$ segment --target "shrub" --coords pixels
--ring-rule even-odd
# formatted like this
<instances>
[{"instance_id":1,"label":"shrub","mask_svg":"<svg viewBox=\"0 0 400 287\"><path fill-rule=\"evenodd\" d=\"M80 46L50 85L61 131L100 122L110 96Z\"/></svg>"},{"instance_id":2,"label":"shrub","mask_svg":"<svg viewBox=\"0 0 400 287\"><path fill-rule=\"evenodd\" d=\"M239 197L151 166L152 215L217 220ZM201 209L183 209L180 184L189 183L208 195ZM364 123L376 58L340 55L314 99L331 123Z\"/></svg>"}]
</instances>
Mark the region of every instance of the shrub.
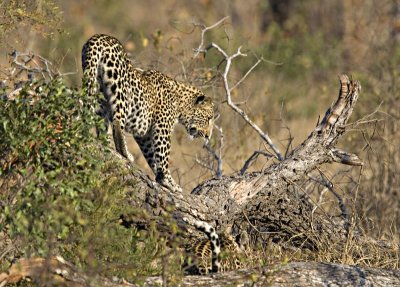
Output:
<instances>
[{"instance_id":1,"label":"shrub","mask_svg":"<svg viewBox=\"0 0 400 287\"><path fill-rule=\"evenodd\" d=\"M107 143L104 136L97 139L94 135L94 129L104 126L91 107L96 104L96 100L87 96L85 91L78 91L67 88L60 78L46 83L42 82L25 85L19 90L7 94L5 90L0 105L0 149L1 153L0 168L0 234L6 235L17 248L9 256L9 260L19 256L47 256L59 254L88 271L100 271L130 278L145 274L151 274L160 269L161 264L150 264L157 258L166 258L166 241L161 239L156 227L150 228L148 232L140 232L133 228L127 229L117 223L121 214L130 213L143 216L143 211L132 209L127 202L125 195L126 189L119 179L122 173L130 171L120 167L107 150ZM135 182L128 182L134 186Z\"/></svg>"}]
</instances>

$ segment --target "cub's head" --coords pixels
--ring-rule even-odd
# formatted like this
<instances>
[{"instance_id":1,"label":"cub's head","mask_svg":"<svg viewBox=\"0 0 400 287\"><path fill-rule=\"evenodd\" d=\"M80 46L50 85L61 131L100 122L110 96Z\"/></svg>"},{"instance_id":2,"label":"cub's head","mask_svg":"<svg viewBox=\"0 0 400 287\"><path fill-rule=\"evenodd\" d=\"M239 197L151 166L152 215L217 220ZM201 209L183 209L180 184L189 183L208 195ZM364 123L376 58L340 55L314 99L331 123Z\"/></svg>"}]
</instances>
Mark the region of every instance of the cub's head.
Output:
<instances>
[{"instance_id":1,"label":"cub's head","mask_svg":"<svg viewBox=\"0 0 400 287\"><path fill-rule=\"evenodd\" d=\"M188 133L192 138L203 137L208 141L211 137L213 128L214 112L214 105L210 97L205 96L202 92L197 90L196 95L193 99L189 104L186 111L182 113L181 122L185 127Z\"/></svg>"}]
</instances>

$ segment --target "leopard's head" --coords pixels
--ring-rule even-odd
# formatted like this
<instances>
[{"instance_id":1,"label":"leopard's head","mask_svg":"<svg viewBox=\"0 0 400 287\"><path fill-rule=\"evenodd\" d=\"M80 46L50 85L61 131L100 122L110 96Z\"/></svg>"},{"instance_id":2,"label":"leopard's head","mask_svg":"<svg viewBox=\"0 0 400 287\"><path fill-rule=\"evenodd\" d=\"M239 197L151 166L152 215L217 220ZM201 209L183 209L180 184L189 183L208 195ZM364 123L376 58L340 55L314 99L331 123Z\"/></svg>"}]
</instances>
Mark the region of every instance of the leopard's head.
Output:
<instances>
[{"instance_id":1,"label":"leopard's head","mask_svg":"<svg viewBox=\"0 0 400 287\"><path fill-rule=\"evenodd\" d=\"M196 92L196 96L190 104L190 106L182 118L182 122L191 138L195 138L202 137L208 140L211 138L214 122L214 105L211 98L204 95L201 91Z\"/></svg>"}]
</instances>

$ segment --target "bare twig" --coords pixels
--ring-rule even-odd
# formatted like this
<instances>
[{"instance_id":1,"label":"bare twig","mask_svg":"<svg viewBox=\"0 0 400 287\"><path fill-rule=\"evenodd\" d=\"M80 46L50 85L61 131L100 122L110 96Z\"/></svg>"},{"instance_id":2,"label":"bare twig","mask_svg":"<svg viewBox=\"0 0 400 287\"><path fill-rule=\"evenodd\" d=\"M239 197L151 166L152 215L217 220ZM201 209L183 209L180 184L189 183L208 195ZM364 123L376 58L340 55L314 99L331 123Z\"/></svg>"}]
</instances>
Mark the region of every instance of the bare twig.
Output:
<instances>
[{"instance_id":1,"label":"bare twig","mask_svg":"<svg viewBox=\"0 0 400 287\"><path fill-rule=\"evenodd\" d=\"M347 236L345 244L345 248L343 250L342 258L345 259L351 248L351 247L354 243L353 238L355 230L354 231L355 227L354 221L356 217L356 205L355 207L358 197L359 188L361 185L361 180L363 173L363 166L361 166L359 173L358 179L356 183L354 197L352 203L352 210L351 223L349 219L348 226L347 230L346 228Z\"/></svg>"},{"instance_id":2,"label":"bare twig","mask_svg":"<svg viewBox=\"0 0 400 287\"><path fill-rule=\"evenodd\" d=\"M50 61L39 55L31 53L24 53L16 51L11 53L12 63L14 65L14 69L11 72L11 76L17 77L20 73L25 72L35 74L40 74L44 80L47 78L52 79L56 76L60 74L60 73L52 68L53 64Z\"/></svg>"},{"instance_id":3,"label":"bare twig","mask_svg":"<svg viewBox=\"0 0 400 287\"><path fill-rule=\"evenodd\" d=\"M318 167L318 170L320 174L320 178L317 178L310 175L308 177L312 180L320 184L326 188L328 190L335 196L337 200L339 205L339 209L341 210L341 215L344 221L344 227L346 231L347 232L348 232L350 224L349 214L348 213L346 207L342 198L334 189L334 185ZM322 192L321 195L322 197Z\"/></svg>"},{"instance_id":4,"label":"bare twig","mask_svg":"<svg viewBox=\"0 0 400 287\"><path fill-rule=\"evenodd\" d=\"M259 155L262 155L268 158L274 157L273 156L273 155L267 152L263 151L254 151L252 155L248 158L243 166L240 170L240 175L243 175L252 163L257 159Z\"/></svg>"},{"instance_id":5,"label":"bare twig","mask_svg":"<svg viewBox=\"0 0 400 287\"><path fill-rule=\"evenodd\" d=\"M249 117L243 110L239 108L237 103L233 102L231 96L231 92L241 84L260 63L264 61L262 57L256 61L253 66L249 68L249 69L239 81L231 87L228 80L228 75L230 71L231 65L233 60L240 56L244 57L248 55L242 53L240 46L237 50L233 55L228 55L226 51L222 49L219 45L213 42L209 45L205 47L204 41L205 33L210 30L218 26L225 21L228 17L225 17L214 24L207 27L204 25L197 24L196 26L202 27L200 45L195 49L195 53L194 57L196 57L201 53L207 53L207 51L213 48L217 50L224 58L223 62L226 64L222 76L226 98L226 102L228 106L241 116L245 121L248 124L253 128L268 145L272 149L275 158L276 158L280 161L284 159L284 158L279 150L272 141L266 132L262 131Z\"/></svg>"},{"instance_id":6,"label":"bare twig","mask_svg":"<svg viewBox=\"0 0 400 287\"><path fill-rule=\"evenodd\" d=\"M230 91L232 91L243 82L252 71L257 67L259 63L260 63L264 60L261 56L261 58L257 60L257 61L246 73L234 86L230 88Z\"/></svg>"},{"instance_id":7,"label":"bare twig","mask_svg":"<svg viewBox=\"0 0 400 287\"><path fill-rule=\"evenodd\" d=\"M222 152L224 144L224 136L222 128L214 124L214 128L218 131L220 135L219 142L219 149L218 154L216 150L211 147L210 141L205 142L204 146L203 146L212 157L217 163L217 165L215 169L210 165L212 164L207 164L204 162L196 158L196 162L208 169L215 172L215 174L216 178L220 179L222 177L223 173L223 165Z\"/></svg>"},{"instance_id":8,"label":"bare twig","mask_svg":"<svg viewBox=\"0 0 400 287\"><path fill-rule=\"evenodd\" d=\"M195 161L197 164L208 170L213 171L214 171L213 167L208 163L201 159L199 159L196 155Z\"/></svg>"},{"instance_id":9,"label":"bare twig","mask_svg":"<svg viewBox=\"0 0 400 287\"><path fill-rule=\"evenodd\" d=\"M284 105L283 101L281 105L280 116L280 120L283 126L283 128L287 130L288 132L288 142L286 146L285 153L285 159L288 156L290 149L292 146L293 141L294 139L291 133L291 131L289 127L286 123L283 117L283 109Z\"/></svg>"},{"instance_id":10,"label":"bare twig","mask_svg":"<svg viewBox=\"0 0 400 287\"><path fill-rule=\"evenodd\" d=\"M382 119L374 118L372 117L381 112L380 110L383 103L384 102L380 102L377 108L372 112L371 113L364 116L356 121L345 125L345 127L350 127L352 130L361 125L369 125L370 123L374 123L380 121L382 121Z\"/></svg>"},{"instance_id":11,"label":"bare twig","mask_svg":"<svg viewBox=\"0 0 400 287\"><path fill-rule=\"evenodd\" d=\"M321 211L324 215L327 220L332 224L334 224L330 217L324 209L316 202L314 201L304 189L303 187L298 184L294 182L290 179L286 177L285 176L285 180L292 184L294 186L298 188L306 197L311 203L319 209L321 210ZM312 213L313 215L313 211L314 213L316 209L314 208ZM313 226L312 227L313 229Z\"/></svg>"},{"instance_id":12,"label":"bare twig","mask_svg":"<svg viewBox=\"0 0 400 287\"><path fill-rule=\"evenodd\" d=\"M210 26L207 27L203 24L195 24L195 26L197 26L202 27L201 36L201 41L199 45L196 49L194 49L195 53L196 54L192 57L195 58L200 54L198 53L205 53L206 51L207 50L203 48L204 44L204 37L206 32L214 28L215 28L221 24L230 17L228 16L226 16L214 24Z\"/></svg>"},{"instance_id":13,"label":"bare twig","mask_svg":"<svg viewBox=\"0 0 400 287\"><path fill-rule=\"evenodd\" d=\"M268 145L272 149L274 153L276 158L280 161L284 159L280 151L275 145L270 138L267 133L263 132L249 117L245 112L241 109L232 101L231 94L232 89L242 82L243 77L233 88L230 88L228 80L228 76L231 66L233 59L240 56L248 56L241 52L241 47L239 47L236 53L230 56L227 55L227 54L221 47L214 43L212 43L207 49L213 48L217 49L224 58L225 58L226 64L224 71L222 75L226 97L227 103L230 108L231 108L243 118L260 136ZM254 65L249 69L252 70L256 67ZM244 76L247 77L248 73ZM262 62L260 60L258 63Z\"/></svg>"}]
</instances>

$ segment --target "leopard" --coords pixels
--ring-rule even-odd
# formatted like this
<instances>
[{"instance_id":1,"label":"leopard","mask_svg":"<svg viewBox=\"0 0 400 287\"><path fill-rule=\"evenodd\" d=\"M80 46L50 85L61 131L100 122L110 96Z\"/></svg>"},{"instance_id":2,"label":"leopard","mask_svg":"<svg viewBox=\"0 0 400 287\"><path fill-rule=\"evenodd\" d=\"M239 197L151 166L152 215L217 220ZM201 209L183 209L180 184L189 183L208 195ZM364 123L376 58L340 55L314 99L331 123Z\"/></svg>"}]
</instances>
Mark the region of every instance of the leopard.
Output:
<instances>
[{"instance_id":1,"label":"leopard","mask_svg":"<svg viewBox=\"0 0 400 287\"><path fill-rule=\"evenodd\" d=\"M148 221L129 213L123 214L113 220L113 221L126 228L134 228L137 230L149 230L151 224L156 223L159 236L166 239L167 247L170 251L176 248L182 252L183 257L181 268L185 275L203 275L240 269L244 266L244 259L249 249L249 245L247 232L242 231L238 235L233 236L231 228L228 227L223 230L218 232L211 224L202 220L185 217L177 218L178 232L171 237L170 222L166 225L164 221L159 221L155 218ZM189 228L191 226L201 234L193 234L193 229ZM202 234L207 236L205 237L200 235Z\"/></svg>"},{"instance_id":2,"label":"leopard","mask_svg":"<svg viewBox=\"0 0 400 287\"><path fill-rule=\"evenodd\" d=\"M184 221L192 226L199 231L205 234L207 238L196 238L188 241L185 245L185 250L188 256L183 266L184 272L189 275L202 275L221 272L238 269L243 266L242 261L244 254L244 247L238 244L238 238L235 238L227 229L220 233L217 233L214 227L210 224L201 220L197 220L190 222L187 218L183 218Z\"/></svg>"},{"instance_id":3,"label":"leopard","mask_svg":"<svg viewBox=\"0 0 400 287\"><path fill-rule=\"evenodd\" d=\"M183 125L191 139L198 138L203 138L205 142L209 141L212 135L214 116L214 104L212 99L197 88L191 84L178 81L154 69L144 70L134 66L122 44L117 38L104 34L96 34L88 39L82 49L83 86L87 88L87 93L97 98L99 103L96 111L104 120L106 131L111 127L115 150L130 162L134 162L134 158L128 149L125 136L129 133L133 136L155 176L156 182L172 191L182 191L182 189L174 180L169 169L169 161L171 146L171 137L175 124L179 123Z\"/></svg>"}]
</instances>

